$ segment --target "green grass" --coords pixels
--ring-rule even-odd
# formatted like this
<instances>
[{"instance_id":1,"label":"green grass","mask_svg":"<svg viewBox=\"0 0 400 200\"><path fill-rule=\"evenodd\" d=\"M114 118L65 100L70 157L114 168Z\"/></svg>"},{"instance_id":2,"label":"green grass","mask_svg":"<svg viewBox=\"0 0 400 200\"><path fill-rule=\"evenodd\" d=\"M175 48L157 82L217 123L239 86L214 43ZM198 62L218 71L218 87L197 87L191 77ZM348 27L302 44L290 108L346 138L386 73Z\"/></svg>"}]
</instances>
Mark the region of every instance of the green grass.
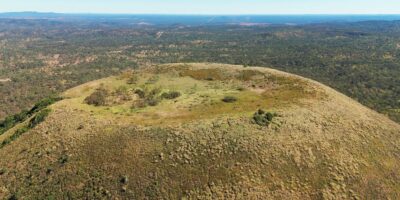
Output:
<instances>
[{"instance_id":1,"label":"green grass","mask_svg":"<svg viewBox=\"0 0 400 200\"><path fill-rule=\"evenodd\" d=\"M118 77L103 79L93 83L92 82L90 87L84 85L66 92L66 94L84 94L67 100L66 104L80 110L85 110L91 113L98 118L111 118L118 115L122 121L133 121L138 124L148 125L157 124L171 124L203 119L213 118L221 115L232 116L249 116L260 108L269 108L274 109L280 107L298 103L303 98L315 97L314 94L305 92L306 85L297 79L291 78L283 78L269 75L267 79L256 70L248 69L243 72L224 71L223 69L199 69L193 70L179 66L165 71L158 70L156 76L149 71L135 74L136 79L134 84L129 81L129 76L124 78ZM85 104L83 99L90 95L90 91L94 91L101 85L108 90L111 95L119 92L120 88L124 88L125 93L132 97L125 101L118 101L118 104L108 104L104 106L92 106ZM264 91L253 90L252 85L262 85L270 82L280 86L273 88L268 88ZM229 103L220 101L228 96L233 96L236 100ZM107 99L118 98L118 96L110 95ZM237 90L238 86L245 87L243 90ZM206 77L211 76L217 76L210 80ZM153 95L152 91L158 91ZM242 85L245 79L246 84ZM142 98L145 102L140 102ZM178 73L169 73L173 71ZM175 98L168 98L172 96Z\"/></svg>"}]
</instances>

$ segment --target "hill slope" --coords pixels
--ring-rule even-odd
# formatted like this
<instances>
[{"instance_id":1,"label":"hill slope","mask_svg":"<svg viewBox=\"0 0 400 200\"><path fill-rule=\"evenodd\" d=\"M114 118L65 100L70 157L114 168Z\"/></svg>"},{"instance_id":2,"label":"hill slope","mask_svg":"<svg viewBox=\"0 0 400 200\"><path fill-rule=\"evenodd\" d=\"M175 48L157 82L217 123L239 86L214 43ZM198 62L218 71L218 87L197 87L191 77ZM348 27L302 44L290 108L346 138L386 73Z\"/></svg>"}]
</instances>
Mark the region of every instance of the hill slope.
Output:
<instances>
[{"instance_id":1,"label":"hill slope","mask_svg":"<svg viewBox=\"0 0 400 200\"><path fill-rule=\"evenodd\" d=\"M0 198L14 197L31 199L62 198L115 199L178 199L266 199L271 198L284 199L367 199L400 198L400 126L386 118L322 84L293 75L270 69L214 64L168 64L125 73L118 77L112 77L91 82L69 90L63 94L64 99L48 107L51 111L44 121L31 127L33 117L0 135L0 142L12 137L24 126L31 128L0 148Z\"/></svg>"}]
</instances>

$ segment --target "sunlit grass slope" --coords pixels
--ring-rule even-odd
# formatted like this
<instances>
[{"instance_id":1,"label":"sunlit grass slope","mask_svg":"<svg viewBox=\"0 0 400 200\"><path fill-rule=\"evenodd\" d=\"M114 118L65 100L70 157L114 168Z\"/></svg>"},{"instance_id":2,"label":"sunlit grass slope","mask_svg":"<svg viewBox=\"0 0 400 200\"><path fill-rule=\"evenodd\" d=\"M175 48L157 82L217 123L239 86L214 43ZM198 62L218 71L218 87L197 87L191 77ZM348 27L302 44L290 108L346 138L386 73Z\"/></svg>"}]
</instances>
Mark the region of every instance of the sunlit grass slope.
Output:
<instances>
[{"instance_id":1,"label":"sunlit grass slope","mask_svg":"<svg viewBox=\"0 0 400 200\"><path fill-rule=\"evenodd\" d=\"M44 121L0 149L0 198L44 199L275 199L399 199L400 192L400 126L390 120L326 86L305 78L270 69L206 63L179 63L154 66L87 83L64 92L62 100L47 107L51 111ZM260 108L271 116L267 124L257 123L255 114ZM0 141L12 135L21 123L0 137Z\"/></svg>"}]
</instances>

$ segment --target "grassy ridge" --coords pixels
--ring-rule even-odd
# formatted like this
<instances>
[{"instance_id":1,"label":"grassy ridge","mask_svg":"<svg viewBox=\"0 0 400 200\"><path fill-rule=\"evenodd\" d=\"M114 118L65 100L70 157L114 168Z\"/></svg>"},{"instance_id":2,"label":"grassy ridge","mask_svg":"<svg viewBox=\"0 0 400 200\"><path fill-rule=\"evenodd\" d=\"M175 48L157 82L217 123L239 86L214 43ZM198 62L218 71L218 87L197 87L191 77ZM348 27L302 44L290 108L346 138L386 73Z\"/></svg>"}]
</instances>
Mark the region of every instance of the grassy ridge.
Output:
<instances>
[{"instance_id":1,"label":"grassy ridge","mask_svg":"<svg viewBox=\"0 0 400 200\"><path fill-rule=\"evenodd\" d=\"M28 111L25 110L17 114L10 116L6 117L3 121L0 121L0 136L8 130L14 127L15 125L24 121L36 113L40 111L50 105L62 99L59 97L49 97L44 99L43 99L37 103Z\"/></svg>"},{"instance_id":2,"label":"grassy ridge","mask_svg":"<svg viewBox=\"0 0 400 200\"><path fill-rule=\"evenodd\" d=\"M0 184L4 192L0 194L0 198L17 197L23 199L154 199L160 197L171 199L382 199L396 199L400 192L399 150L396 145L400 142L399 125L343 95L329 88L306 79L268 69L216 64L168 64L124 73L123 75L94 81L69 90L62 95L66 98L50 106L53 111L50 117L45 118L49 111L45 108L23 124L12 138L16 139L29 127L41 122L32 135L28 134L0 150ZM139 107L131 106L137 101L145 99L160 99L157 105L145 104Z\"/></svg>"},{"instance_id":3,"label":"grassy ridge","mask_svg":"<svg viewBox=\"0 0 400 200\"><path fill-rule=\"evenodd\" d=\"M46 117L50 114L51 110L47 108L43 108L34 115L29 121L27 125L23 125L22 127L18 129L8 138L4 140L0 143L0 148L2 148L18 138L19 137L26 132L35 127L39 124L44 121Z\"/></svg>"}]
</instances>

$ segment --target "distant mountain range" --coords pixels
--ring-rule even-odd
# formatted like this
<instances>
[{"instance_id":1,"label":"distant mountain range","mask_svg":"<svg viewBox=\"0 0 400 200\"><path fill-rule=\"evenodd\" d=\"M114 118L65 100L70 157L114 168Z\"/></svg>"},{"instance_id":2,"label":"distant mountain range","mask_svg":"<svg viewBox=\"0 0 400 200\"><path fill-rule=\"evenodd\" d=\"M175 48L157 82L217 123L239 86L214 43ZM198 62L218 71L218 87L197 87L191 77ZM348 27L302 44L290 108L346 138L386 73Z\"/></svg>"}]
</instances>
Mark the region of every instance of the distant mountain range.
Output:
<instances>
[{"instance_id":1,"label":"distant mountain range","mask_svg":"<svg viewBox=\"0 0 400 200\"><path fill-rule=\"evenodd\" d=\"M263 25L268 24L291 24L295 25L300 24L321 23L332 22L348 22L371 21L382 20L387 21L400 20L400 15L184 15L138 14L77 14L55 13L29 12L9 12L7 13L0 13L0 18L32 19L43 19L66 20L115 20L122 21L126 20L131 22L142 23L157 25L182 24L187 25L203 25L240 24L254 24L252 25L261 24Z\"/></svg>"}]
</instances>

